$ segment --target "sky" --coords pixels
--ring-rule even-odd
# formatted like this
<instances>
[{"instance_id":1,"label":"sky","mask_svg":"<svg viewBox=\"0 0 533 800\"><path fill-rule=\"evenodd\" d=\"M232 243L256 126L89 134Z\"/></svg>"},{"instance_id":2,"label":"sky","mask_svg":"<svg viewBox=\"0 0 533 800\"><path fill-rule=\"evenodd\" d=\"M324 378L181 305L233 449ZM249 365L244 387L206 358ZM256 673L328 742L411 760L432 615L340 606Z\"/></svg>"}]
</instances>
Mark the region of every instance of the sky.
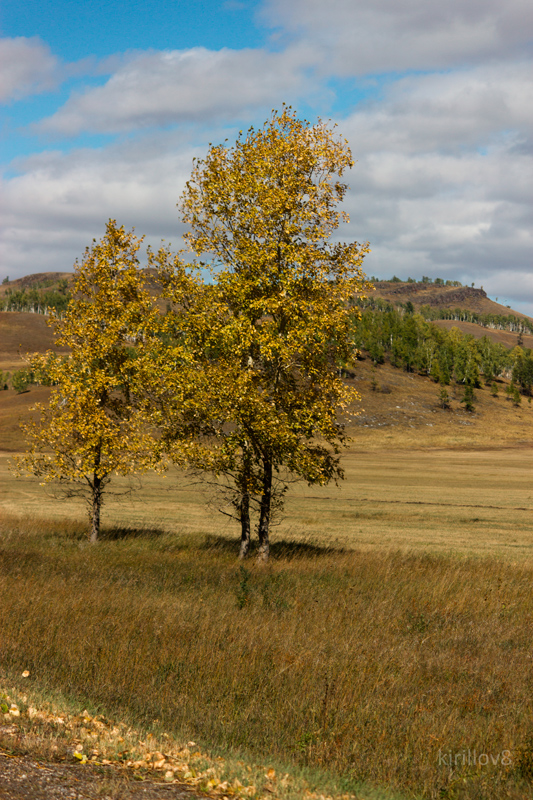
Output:
<instances>
[{"instance_id":1,"label":"sky","mask_svg":"<svg viewBox=\"0 0 533 800\"><path fill-rule=\"evenodd\" d=\"M0 0L1 187L0 280L46 271L70 271L92 240L102 238L109 217L144 237L156 249L162 239L179 250L184 229L176 206L195 159L204 157L210 143L234 142L240 130L260 126L286 102L308 121L331 120L348 140L356 163L346 178L350 188L343 205L351 220L337 232L341 241L371 242L364 271L381 278L443 278L482 288L493 299L533 316L533 243L531 203L533 192L533 4L528 0L300 0L152 1Z\"/></svg>"}]
</instances>

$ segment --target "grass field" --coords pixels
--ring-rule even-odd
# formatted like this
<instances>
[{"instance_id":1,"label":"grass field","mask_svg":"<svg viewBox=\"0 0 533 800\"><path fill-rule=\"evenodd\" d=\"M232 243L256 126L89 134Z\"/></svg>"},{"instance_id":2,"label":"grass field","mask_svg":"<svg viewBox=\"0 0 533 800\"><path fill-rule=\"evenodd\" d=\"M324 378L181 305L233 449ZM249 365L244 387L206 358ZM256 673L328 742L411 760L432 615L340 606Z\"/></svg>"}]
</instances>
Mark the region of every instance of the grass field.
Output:
<instances>
[{"instance_id":1,"label":"grass field","mask_svg":"<svg viewBox=\"0 0 533 800\"><path fill-rule=\"evenodd\" d=\"M398 792L403 797L458 798L533 798L533 704L531 692L532 548L532 450L522 447L468 450L425 448L410 450L350 449L345 457L346 479L340 488L293 486L284 517L273 533L272 561L266 569L236 563L236 527L208 505L209 492L173 471L164 479L148 474L134 494L109 499L103 512L108 534L97 547L86 546L83 508L72 501L58 502L32 478L14 479L7 470L8 454L0 456L1 501L0 562L2 666L11 677L28 668L39 691L60 691L84 704L156 732L161 730L247 764L267 763L276 771L312 770L304 785L332 796L350 792L361 798L373 796L361 784ZM263 796L299 797L292 780L292 789L268 786ZM263 771L253 768L254 786L260 796ZM472 765L473 752L498 762Z\"/></svg>"},{"instance_id":2,"label":"grass field","mask_svg":"<svg viewBox=\"0 0 533 800\"><path fill-rule=\"evenodd\" d=\"M292 487L283 516L273 530L273 537L341 548L411 550L481 556L490 555L516 562L533 558L533 528L531 524L533 505L533 451L529 447L470 450L435 449L371 451L352 449L345 455L346 480L338 487L309 487L299 484ZM205 533L237 539L237 525L218 513L211 501L217 500L207 488L172 469L164 478L150 474L142 478L141 486L129 494L109 498L104 506L103 519L107 524L143 527L155 524L172 533ZM84 508L80 501L58 501L49 488L41 487L34 477L15 478L9 471L10 454L0 454L0 481L3 488L0 507L6 513L84 520ZM124 481L116 479L115 489L126 488Z\"/></svg>"},{"instance_id":3,"label":"grass field","mask_svg":"<svg viewBox=\"0 0 533 800\"><path fill-rule=\"evenodd\" d=\"M60 691L99 712L155 732L197 742L201 748L265 765L263 772L314 770L314 780L325 794L353 793L360 798L372 796L360 784L393 789L404 797L533 799L533 705L531 681L532 564L491 557L482 558L381 549L378 544L363 550L339 551L293 540L275 543L269 566L238 565L233 544L221 537L159 531L151 527L111 527L97 547L86 544L83 526L73 522L4 516L0 527L2 683L28 669L25 690ZM263 778L250 796L285 796Z\"/></svg>"}]
</instances>

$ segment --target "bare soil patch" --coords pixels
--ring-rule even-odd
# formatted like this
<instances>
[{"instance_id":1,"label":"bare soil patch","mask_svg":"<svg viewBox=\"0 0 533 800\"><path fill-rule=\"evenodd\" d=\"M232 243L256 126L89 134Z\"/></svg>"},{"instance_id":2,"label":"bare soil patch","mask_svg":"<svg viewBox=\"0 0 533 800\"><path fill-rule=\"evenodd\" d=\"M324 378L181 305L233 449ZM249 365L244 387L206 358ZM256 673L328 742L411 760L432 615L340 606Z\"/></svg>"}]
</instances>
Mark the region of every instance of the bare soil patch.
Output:
<instances>
[{"instance_id":1,"label":"bare soil patch","mask_svg":"<svg viewBox=\"0 0 533 800\"><path fill-rule=\"evenodd\" d=\"M44 352L54 347L54 340L52 330L47 324L50 318L44 315L22 312L2 312L0 316L0 364L18 360L22 361L22 356L28 352Z\"/></svg>"},{"instance_id":2,"label":"bare soil patch","mask_svg":"<svg viewBox=\"0 0 533 800\"><path fill-rule=\"evenodd\" d=\"M47 762L43 762L25 754L16 754L0 747L0 800L85 800L158 800L163 797L169 800L189 800L200 797L185 786L167 785L147 780L140 782L134 779L129 772L114 766L98 766Z\"/></svg>"},{"instance_id":3,"label":"bare soil patch","mask_svg":"<svg viewBox=\"0 0 533 800\"><path fill-rule=\"evenodd\" d=\"M457 328L464 334L468 334L478 338L485 336L492 341L498 342L510 349L514 348L518 342L518 334L513 332L481 327L481 326L474 323L451 320L435 320L433 324L450 331L453 327ZM523 348L533 348L533 336L528 334L523 334Z\"/></svg>"}]
</instances>

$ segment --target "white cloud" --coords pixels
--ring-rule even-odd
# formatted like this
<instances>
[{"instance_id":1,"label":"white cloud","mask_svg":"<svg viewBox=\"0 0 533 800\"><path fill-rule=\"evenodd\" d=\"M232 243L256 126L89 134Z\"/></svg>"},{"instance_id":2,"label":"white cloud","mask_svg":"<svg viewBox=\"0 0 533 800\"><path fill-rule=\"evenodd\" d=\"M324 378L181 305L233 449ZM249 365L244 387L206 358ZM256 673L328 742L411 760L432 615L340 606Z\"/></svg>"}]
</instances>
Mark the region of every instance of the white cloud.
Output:
<instances>
[{"instance_id":1,"label":"white cloud","mask_svg":"<svg viewBox=\"0 0 533 800\"><path fill-rule=\"evenodd\" d=\"M347 200L352 219L347 238L370 239L372 251L365 264L370 273L387 277L394 273L402 277L426 275L482 283L488 292L501 295L502 274L511 273L516 284L507 286L507 295L533 301L533 288L529 279L533 238L531 208L533 117L533 98L525 64L482 67L443 75L415 76L391 85L384 99L351 114L338 126L350 142L357 163L348 180L352 187Z\"/></svg>"},{"instance_id":2,"label":"white cloud","mask_svg":"<svg viewBox=\"0 0 533 800\"><path fill-rule=\"evenodd\" d=\"M434 69L479 62L488 58L515 58L530 51L533 19L533 5L527 0L449 0L445 2L423 0L330 0L326 3L322 0L268 0L262 17L271 24L280 26L294 37L311 41L327 60L326 69L341 75L360 75L381 72Z\"/></svg>"},{"instance_id":3,"label":"white cloud","mask_svg":"<svg viewBox=\"0 0 533 800\"><path fill-rule=\"evenodd\" d=\"M0 38L0 102L5 102L13 99L17 100L25 96L46 91L55 88L59 81L58 60L50 51L49 47L38 38L31 38L20 37L16 38Z\"/></svg>"},{"instance_id":4,"label":"white cloud","mask_svg":"<svg viewBox=\"0 0 533 800\"><path fill-rule=\"evenodd\" d=\"M182 229L176 203L191 170L193 156L204 154L177 136L156 135L137 142L112 146L103 150L75 150L67 154L56 151L39 154L18 163L19 175L4 180L0 188L5 202L0 256L5 272L11 277L45 271L69 271L93 239L102 237L107 219L114 218L128 228L135 227L138 235L148 234L147 241L157 248L162 237L179 248Z\"/></svg>"},{"instance_id":5,"label":"white cloud","mask_svg":"<svg viewBox=\"0 0 533 800\"><path fill-rule=\"evenodd\" d=\"M148 52L137 55L121 66L104 85L72 96L67 103L52 116L37 125L40 130L74 136L82 131L114 133L175 123L218 118L229 119L263 106L278 102L289 93L302 89L306 80L302 71L311 59L306 47L294 47L283 53L271 53L264 50L228 50L212 51L200 47L185 51Z\"/></svg>"},{"instance_id":6,"label":"white cloud","mask_svg":"<svg viewBox=\"0 0 533 800\"><path fill-rule=\"evenodd\" d=\"M533 130L533 83L531 79L531 66L527 61L480 66L467 70L411 76L396 81L387 88L382 99L356 111L349 124L357 126L358 140L364 148L379 152L384 149L399 152L462 151L466 149L488 147L503 139L510 143L532 138Z\"/></svg>"}]
</instances>

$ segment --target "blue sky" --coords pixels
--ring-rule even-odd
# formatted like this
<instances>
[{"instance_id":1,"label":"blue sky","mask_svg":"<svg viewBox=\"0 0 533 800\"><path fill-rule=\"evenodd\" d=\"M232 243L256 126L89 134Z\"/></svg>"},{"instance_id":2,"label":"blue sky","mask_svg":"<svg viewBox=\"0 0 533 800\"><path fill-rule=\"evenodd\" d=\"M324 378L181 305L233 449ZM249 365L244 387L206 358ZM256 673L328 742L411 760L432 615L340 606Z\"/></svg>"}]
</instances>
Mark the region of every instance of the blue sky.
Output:
<instances>
[{"instance_id":1,"label":"blue sky","mask_svg":"<svg viewBox=\"0 0 533 800\"><path fill-rule=\"evenodd\" d=\"M22 3L14 0L4 0L0 14L3 35L32 37L37 36L47 42L55 54L67 61L75 61L86 56L103 57L128 50L165 49L184 49L200 45L211 49L251 47L260 46L264 40L264 30L256 22L258 2L182 2L171 0L149 3L131 0L127 4L101 0L88 2L61 2L57 0L26 0Z\"/></svg>"},{"instance_id":2,"label":"blue sky","mask_svg":"<svg viewBox=\"0 0 533 800\"><path fill-rule=\"evenodd\" d=\"M272 110L288 102L306 119L331 118L349 141L356 163L348 178L350 188L345 205L352 219L339 234L345 240L371 241L372 251L364 264L368 274L383 277L444 277L484 287L490 296L533 315L532 227L531 214L533 101L531 33L533 29L533 6L525 0L447 0L291 0L185 2L117 3L38 0L4 0L0 10L0 99L2 103L0 279L45 271L68 271L93 238L101 238L109 216L135 230L156 247L162 237L179 248L183 229L175 206L195 158L204 155L209 142L233 141L241 128L262 124Z\"/></svg>"}]
</instances>

